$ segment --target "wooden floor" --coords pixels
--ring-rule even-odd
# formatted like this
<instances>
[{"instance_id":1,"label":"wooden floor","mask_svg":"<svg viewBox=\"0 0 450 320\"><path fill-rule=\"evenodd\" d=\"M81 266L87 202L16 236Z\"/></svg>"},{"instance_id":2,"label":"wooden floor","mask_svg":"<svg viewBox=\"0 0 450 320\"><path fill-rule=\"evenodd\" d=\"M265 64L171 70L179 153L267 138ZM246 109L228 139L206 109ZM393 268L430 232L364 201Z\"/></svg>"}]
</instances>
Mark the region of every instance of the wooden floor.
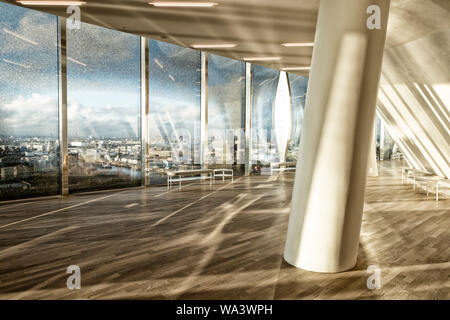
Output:
<instances>
[{"instance_id":1,"label":"wooden floor","mask_svg":"<svg viewBox=\"0 0 450 320\"><path fill-rule=\"evenodd\" d=\"M398 167L391 163L385 163L380 177L368 179L358 262L353 270L337 274L320 274L297 269L284 262L282 258L288 218L293 175L240 177L233 182L216 182L210 190L209 183L184 185L181 191L175 188L169 192L164 188L136 189L117 192L72 196L65 199L49 199L31 202L0 205L0 299L301 299L450 299L450 199L435 203L433 198L412 190L411 186L400 184ZM368 265L379 265L382 275L382 289L370 291L366 286ZM78 265L81 269L81 290L68 290L66 285L68 265Z\"/></svg>"}]
</instances>

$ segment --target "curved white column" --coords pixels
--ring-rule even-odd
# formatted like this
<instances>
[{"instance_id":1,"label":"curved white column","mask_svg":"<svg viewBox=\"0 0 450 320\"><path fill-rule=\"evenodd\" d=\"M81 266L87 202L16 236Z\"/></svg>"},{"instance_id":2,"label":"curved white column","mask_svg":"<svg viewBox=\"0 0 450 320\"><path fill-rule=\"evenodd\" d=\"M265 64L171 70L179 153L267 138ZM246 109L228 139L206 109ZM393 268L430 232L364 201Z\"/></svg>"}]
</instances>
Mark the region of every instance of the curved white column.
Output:
<instances>
[{"instance_id":1,"label":"curved white column","mask_svg":"<svg viewBox=\"0 0 450 320\"><path fill-rule=\"evenodd\" d=\"M275 130L279 160L281 162L286 162L286 157L287 151L289 138L291 135L291 126L292 118L291 120L292 113L291 98L289 90L288 78L286 72L280 71L279 79L275 98L273 114L273 121Z\"/></svg>"},{"instance_id":2,"label":"curved white column","mask_svg":"<svg viewBox=\"0 0 450 320\"><path fill-rule=\"evenodd\" d=\"M288 263L307 270L319 272L338 272L351 269L356 263L363 206L364 190L367 171L367 164L371 139L384 45L389 7L389 0L321 0L317 25L311 72L308 88L303 131L301 140L284 257ZM381 8L381 29L369 30L366 25L368 7L374 4Z\"/></svg>"}]
</instances>

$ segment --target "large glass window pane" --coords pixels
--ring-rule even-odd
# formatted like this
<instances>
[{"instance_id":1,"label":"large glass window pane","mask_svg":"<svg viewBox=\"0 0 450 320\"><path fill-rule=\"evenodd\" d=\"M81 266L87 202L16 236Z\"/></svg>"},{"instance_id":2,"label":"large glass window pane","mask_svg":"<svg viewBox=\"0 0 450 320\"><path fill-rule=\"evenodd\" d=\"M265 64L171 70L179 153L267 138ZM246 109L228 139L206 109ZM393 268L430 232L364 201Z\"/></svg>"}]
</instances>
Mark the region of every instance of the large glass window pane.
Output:
<instances>
[{"instance_id":1,"label":"large glass window pane","mask_svg":"<svg viewBox=\"0 0 450 320\"><path fill-rule=\"evenodd\" d=\"M252 151L252 173L265 173L270 163L279 161L278 151L274 129L273 112L279 77L279 71L252 64L252 77L253 81L252 100L252 141L251 145Z\"/></svg>"},{"instance_id":2,"label":"large glass window pane","mask_svg":"<svg viewBox=\"0 0 450 320\"><path fill-rule=\"evenodd\" d=\"M68 114L69 156L69 188L71 192L134 186L141 184L140 100L140 37L83 23L80 30L67 30Z\"/></svg>"},{"instance_id":3,"label":"large glass window pane","mask_svg":"<svg viewBox=\"0 0 450 320\"><path fill-rule=\"evenodd\" d=\"M160 184L166 182L166 172L170 169L191 169L200 167L200 96L201 66L200 52L190 49L150 39L149 45L150 63L149 95L150 103L150 154L151 184Z\"/></svg>"},{"instance_id":4,"label":"large glass window pane","mask_svg":"<svg viewBox=\"0 0 450 320\"><path fill-rule=\"evenodd\" d=\"M208 151L205 159L210 168L233 168L236 174L243 174L245 171L245 63L215 55L209 55L208 58L208 128Z\"/></svg>"},{"instance_id":5,"label":"large glass window pane","mask_svg":"<svg viewBox=\"0 0 450 320\"><path fill-rule=\"evenodd\" d=\"M376 138L377 158L383 160L402 159L403 157L402 152L397 145L390 134L387 125L381 125L381 120L377 114L376 121Z\"/></svg>"},{"instance_id":6,"label":"large glass window pane","mask_svg":"<svg viewBox=\"0 0 450 320\"><path fill-rule=\"evenodd\" d=\"M17 198L58 194L59 188L58 106L58 86L57 25L57 17L7 4L0 3L0 200L5 200Z\"/></svg>"},{"instance_id":7,"label":"large glass window pane","mask_svg":"<svg viewBox=\"0 0 450 320\"><path fill-rule=\"evenodd\" d=\"M308 78L304 77L294 74L288 74L288 76L291 94L292 114L291 125L291 131L290 138L288 146L287 155L287 161L296 161L298 156L298 152L300 143L301 133L303 125L305 102L308 83Z\"/></svg>"}]
</instances>

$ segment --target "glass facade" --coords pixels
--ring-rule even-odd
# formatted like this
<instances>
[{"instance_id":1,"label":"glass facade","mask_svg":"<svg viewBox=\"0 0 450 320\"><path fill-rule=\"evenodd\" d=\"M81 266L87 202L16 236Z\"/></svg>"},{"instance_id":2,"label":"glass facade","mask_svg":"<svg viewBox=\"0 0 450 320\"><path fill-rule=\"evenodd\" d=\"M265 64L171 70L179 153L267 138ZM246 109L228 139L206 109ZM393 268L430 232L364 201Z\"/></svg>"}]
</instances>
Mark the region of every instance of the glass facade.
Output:
<instances>
[{"instance_id":1,"label":"glass facade","mask_svg":"<svg viewBox=\"0 0 450 320\"><path fill-rule=\"evenodd\" d=\"M252 80L253 85L252 96L252 134L251 149L252 173L258 173L265 172L265 168L269 166L270 163L279 161L278 151L274 129L274 116L273 112L279 79L279 71L260 66L252 65Z\"/></svg>"},{"instance_id":2,"label":"glass facade","mask_svg":"<svg viewBox=\"0 0 450 320\"><path fill-rule=\"evenodd\" d=\"M252 101L251 128L246 128L246 63L215 55L209 54L207 67L208 111L204 159L201 159L201 52L156 40L149 40L149 151L150 181L152 185L165 184L167 170L199 169L203 163L209 168L232 168L235 175L245 174L246 156L246 129L252 130L251 152L252 174L267 170L271 163L296 160L300 138L308 79L252 64ZM142 185L141 93L141 37L82 23L80 29L67 29L67 84L69 193L137 186ZM0 200L61 194L59 115L60 82L58 17L8 4L0 3Z\"/></svg>"},{"instance_id":3,"label":"glass facade","mask_svg":"<svg viewBox=\"0 0 450 320\"><path fill-rule=\"evenodd\" d=\"M67 67L69 166L69 188L71 192L134 186L139 186L141 182L140 99L140 37L83 23L81 29L67 30Z\"/></svg>"},{"instance_id":4,"label":"glass facade","mask_svg":"<svg viewBox=\"0 0 450 320\"><path fill-rule=\"evenodd\" d=\"M297 160L300 142L302 126L303 126L304 112L306 97L308 82L308 78L293 74L288 74L289 83L291 95L292 114L291 125L291 132L288 147L286 159L288 161L295 161Z\"/></svg>"},{"instance_id":5,"label":"glass facade","mask_svg":"<svg viewBox=\"0 0 450 320\"><path fill-rule=\"evenodd\" d=\"M382 160L396 160L394 159L400 160L404 158L401 151L389 133L388 129L386 125L382 125L382 121L377 114L376 121L376 149L377 159Z\"/></svg>"},{"instance_id":6,"label":"glass facade","mask_svg":"<svg viewBox=\"0 0 450 320\"><path fill-rule=\"evenodd\" d=\"M236 175L245 173L245 63L215 55L210 54L208 57L208 147L205 160L209 168L233 168Z\"/></svg>"},{"instance_id":7,"label":"glass facade","mask_svg":"<svg viewBox=\"0 0 450 320\"><path fill-rule=\"evenodd\" d=\"M200 167L200 107L201 75L201 56L199 51L153 40L149 40L149 53L150 57L149 74L150 123L149 127L150 135L150 178L151 184L161 184L166 182L166 171L173 169L191 169Z\"/></svg>"},{"instance_id":8,"label":"glass facade","mask_svg":"<svg viewBox=\"0 0 450 320\"><path fill-rule=\"evenodd\" d=\"M58 56L57 17L11 5L0 3L0 200L6 200L25 197L57 195L60 187L59 178L58 113Z\"/></svg>"}]
</instances>

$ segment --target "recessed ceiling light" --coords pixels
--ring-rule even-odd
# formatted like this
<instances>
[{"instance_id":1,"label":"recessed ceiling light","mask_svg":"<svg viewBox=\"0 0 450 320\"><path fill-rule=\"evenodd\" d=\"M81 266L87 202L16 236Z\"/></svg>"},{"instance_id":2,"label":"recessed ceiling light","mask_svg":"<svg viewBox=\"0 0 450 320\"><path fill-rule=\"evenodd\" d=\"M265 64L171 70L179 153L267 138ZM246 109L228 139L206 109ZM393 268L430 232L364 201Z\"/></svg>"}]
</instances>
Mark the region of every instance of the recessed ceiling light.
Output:
<instances>
[{"instance_id":1,"label":"recessed ceiling light","mask_svg":"<svg viewBox=\"0 0 450 320\"><path fill-rule=\"evenodd\" d=\"M86 4L86 2L82 1L23 1L19 0L15 2L17 2L23 5L30 5L49 6L80 6Z\"/></svg>"},{"instance_id":2,"label":"recessed ceiling light","mask_svg":"<svg viewBox=\"0 0 450 320\"><path fill-rule=\"evenodd\" d=\"M293 70L291 71L298 70L296 71L305 70L309 70L312 68L310 67L304 66L302 67L290 67L282 68L283 71L289 71Z\"/></svg>"},{"instance_id":3,"label":"recessed ceiling light","mask_svg":"<svg viewBox=\"0 0 450 320\"><path fill-rule=\"evenodd\" d=\"M218 3L214 2L183 2L163 1L158 1L156 2L149 2L149 6L150 5L157 7L212 7L218 5Z\"/></svg>"},{"instance_id":4,"label":"recessed ceiling light","mask_svg":"<svg viewBox=\"0 0 450 320\"><path fill-rule=\"evenodd\" d=\"M282 58L280 57L246 57L242 59L245 61L270 61L279 60Z\"/></svg>"},{"instance_id":5,"label":"recessed ceiling light","mask_svg":"<svg viewBox=\"0 0 450 320\"><path fill-rule=\"evenodd\" d=\"M190 48L201 49L206 49L211 48L209 49L220 48L233 48L237 46L236 44L195 44L190 46L192 47Z\"/></svg>"},{"instance_id":6,"label":"recessed ceiling light","mask_svg":"<svg viewBox=\"0 0 450 320\"><path fill-rule=\"evenodd\" d=\"M285 43L281 44L282 46L289 47L310 47L314 46L314 43L308 43L304 42L306 43Z\"/></svg>"}]
</instances>

